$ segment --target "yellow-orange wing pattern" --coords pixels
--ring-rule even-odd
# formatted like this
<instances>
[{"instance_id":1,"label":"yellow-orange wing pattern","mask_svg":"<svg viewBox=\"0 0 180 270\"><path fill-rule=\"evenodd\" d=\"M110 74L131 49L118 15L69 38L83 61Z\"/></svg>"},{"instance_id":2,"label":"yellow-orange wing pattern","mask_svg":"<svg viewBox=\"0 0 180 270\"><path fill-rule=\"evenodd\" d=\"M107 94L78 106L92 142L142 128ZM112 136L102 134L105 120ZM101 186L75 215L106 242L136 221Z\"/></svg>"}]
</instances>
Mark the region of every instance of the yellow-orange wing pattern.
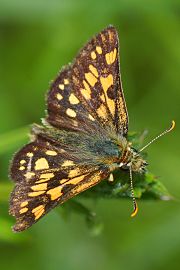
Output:
<instances>
[{"instance_id":1,"label":"yellow-orange wing pattern","mask_svg":"<svg viewBox=\"0 0 180 270\"><path fill-rule=\"evenodd\" d=\"M108 176L109 172L109 168L100 163L96 165L89 162L88 157L83 159L69 151L68 147L66 146L55 143L47 139L45 140L39 135L35 142L29 143L16 154L11 169L11 176L16 183L15 187L11 195L10 204L10 214L16 217L16 223L12 230L17 231L22 231L31 226L56 206L73 197L79 193L95 185Z\"/></svg>"},{"instance_id":2,"label":"yellow-orange wing pattern","mask_svg":"<svg viewBox=\"0 0 180 270\"><path fill-rule=\"evenodd\" d=\"M15 182L15 187L11 195L10 204L10 214L16 217L16 225L13 227L14 231L21 231L26 229L36 222L48 212L56 206L105 179L116 165L121 155L121 151L116 143L119 137L126 136L128 129L128 119L125 102L122 89L120 77L118 53L118 36L114 27L110 26L101 32L89 42L80 52L73 63L62 70L52 84L47 96L47 114L42 126L34 125L32 131L31 142L23 147L14 157L11 165L10 172L11 177Z\"/></svg>"},{"instance_id":3,"label":"yellow-orange wing pattern","mask_svg":"<svg viewBox=\"0 0 180 270\"><path fill-rule=\"evenodd\" d=\"M91 133L100 128L99 123L95 120L91 114L78 97L75 91L74 92L74 87L71 80L71 66L68 66L63 69L54 81L52 82L50 90L47 96L47 114L46 121L57 128L62 128L69 131L76 131L85 133L86 132Z\"/></svg>"},{"instance_id":4,"label":"yellow-orange wing pattern","mask_svg":"<svg viewBox=\"0 0 180 270\"><path fill-rule=\"evenodd\" d=\"M101 32L90 41L80 52L72 66L71 77L73 88L76 94L93 117L105 127L109 127L117 132L115 133L126 135L128 130L128 117L121 83L119 65L119 48L118 35L116 29L111 26Z\"/></svg>"}]
</instances>

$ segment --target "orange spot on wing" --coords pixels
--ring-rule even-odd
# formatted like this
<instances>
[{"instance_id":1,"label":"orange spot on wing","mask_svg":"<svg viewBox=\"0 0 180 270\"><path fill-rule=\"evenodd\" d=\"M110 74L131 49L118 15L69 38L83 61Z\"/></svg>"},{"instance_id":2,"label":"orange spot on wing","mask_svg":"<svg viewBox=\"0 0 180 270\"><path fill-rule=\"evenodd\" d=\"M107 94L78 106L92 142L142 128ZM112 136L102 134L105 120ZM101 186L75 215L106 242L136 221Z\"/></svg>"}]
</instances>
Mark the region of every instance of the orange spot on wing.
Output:
<instances>
[{"instance_id":1,"label":"orange spot on wing","mask_svg":"<svg viewBox=\"0 0 180 270\"><path fill-rule=\"evenodd\" d=\"M47 188L47 183L43 183L41 184L35 185L30 188L34 191L40 191L48 189Z\"/></svg>"},{"instance_id":2,"label":"orange spot on wing","mask_svg":"<svg viewBox=\"0 0 180 270\"><path fill-rule=\"evenodd\" d=\"M100 77L100 81L103 89L104 91L105 97L107 104L108 107L112 115L114 116L115 112L115 103L113 99L109 98L107 94L107 90L113 85L113 78L112 74L110 74L106 77ZM103 96L102 97L103 99Z\"/></svg>"},{"instance_id":3,"label":"orange spot on wing","mask_svg":"<svg viewBox=\"0 0 180 270\"><path fill-rule=\"evenodd\" d=\"M63 194L61 190L62 190L62 186L57 186L59 187L56 187L52 189L51 189L46 193L49 194L51 196L51 200L55 200L61 196Z\"/></svg>"},{"instance_id":4,"label":"orange spot on wing","mask_svg":"<svg viewBox=\"0 0 180 270\"><path fill-rule=\"evenodd\" d=\"M22 214L27 212L28 210L28 208L26 207L21 209L20 209L19 213Z\"/></svg>"},{"instance_id":5,"label":"orange spot on wing","mask_svg":"<svg viewBox=\"0 0 180 270\"><path fill-rule=\"evenodd\" d=\"M28 193L28 196L31 197L35 197L41 195L45 193L45 191L36 191Z\"/></svg>"},{"instance_id":6,"label":"orange spot on wing","mask_svg":"<svg viewBox=\"0 0 180 270\"><path fill-rule=\"evenodd\" d=\"M34 213L35 219L35 220L39 219L45 211L44 205L40 205L38 206L32 210L33 215Z\"/></svg>"},{"instance_id":7,"label":"orange spot on wing","mask_svg":"<svg viewBox=\"0 0 180 270\"><path fill-rule=\"evenodd\" d=\"M93 74L94 75L97 77L98 77L98 72L96 68L92 65L89 65L89 69Z\"/></svg>"},{"instance_id":8,"label":"orange spot on wing","mask_svg":"<svg viewBox=\"0 0 180 270\"><path fill-rule=\"evenodd\" d=\"M96 85L97 79L91 72L87 72L89 73L85 73L85 77L89 84L93 87L94 87L95 83Z\"/></svg>"}]
</instances>

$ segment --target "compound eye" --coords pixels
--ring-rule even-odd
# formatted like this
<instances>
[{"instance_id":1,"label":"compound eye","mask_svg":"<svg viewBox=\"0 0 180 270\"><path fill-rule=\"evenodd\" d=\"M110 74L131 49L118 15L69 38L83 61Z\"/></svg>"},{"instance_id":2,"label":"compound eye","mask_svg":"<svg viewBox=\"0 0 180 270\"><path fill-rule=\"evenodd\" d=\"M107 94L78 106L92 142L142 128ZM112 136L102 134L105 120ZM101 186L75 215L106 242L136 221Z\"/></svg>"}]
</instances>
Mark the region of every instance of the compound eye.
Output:
<instances>
[{"instance_id":1,"label":"compound eye","mask_svg":"<svg viewBox=\"0 0 180 270\"><path fill-rule=\"evenodd\" d=\"M148 165L150 164L145 161L143 163L143 165L147 166Z\"/></svg>"},{"instance_id":2,"label":"compound eye","mask_svg":"<svg viewBox=\"0 0 180 270\"><path fill-rule=\"evenodd\" d=\"M130 148L134 151L132 152L138 153L138 150L133 147Z\"/></svg>"}]
</instances>

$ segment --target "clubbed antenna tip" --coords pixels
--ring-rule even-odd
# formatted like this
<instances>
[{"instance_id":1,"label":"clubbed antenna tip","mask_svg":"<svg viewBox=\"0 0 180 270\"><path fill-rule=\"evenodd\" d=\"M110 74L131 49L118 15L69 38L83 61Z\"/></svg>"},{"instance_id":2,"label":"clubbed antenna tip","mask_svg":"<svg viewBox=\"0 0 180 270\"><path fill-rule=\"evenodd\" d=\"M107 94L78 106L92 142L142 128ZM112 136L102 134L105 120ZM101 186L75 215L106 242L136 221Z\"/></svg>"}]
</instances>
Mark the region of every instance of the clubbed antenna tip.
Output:
<instances>
[{"instance_id":1,"label":"clubbed antenna tip","mask_svg":"<svg viewBox=\"0 0 180 270\"><path fill-rule=\"evenodd\" d=\"M131 217L135 217L138 212L138 206L136 201L133 202L134 206L134 209L132 215L131 213Z\"/></svg>"},{"instance_id":2,"label":"clubbed antenna tip","mask_svg":"<svg viewBox=\"0 0 180 270\"><path fill-rule=\"evenodd\" d=\"M146 145L139 150L139 152L141 152L148 147L148 146L161 137L166 134L173 130L175 127L175 122L173 119L170 127L170 128L167 129L163 132L157 136Z\"/></svg>"}]
</instances>

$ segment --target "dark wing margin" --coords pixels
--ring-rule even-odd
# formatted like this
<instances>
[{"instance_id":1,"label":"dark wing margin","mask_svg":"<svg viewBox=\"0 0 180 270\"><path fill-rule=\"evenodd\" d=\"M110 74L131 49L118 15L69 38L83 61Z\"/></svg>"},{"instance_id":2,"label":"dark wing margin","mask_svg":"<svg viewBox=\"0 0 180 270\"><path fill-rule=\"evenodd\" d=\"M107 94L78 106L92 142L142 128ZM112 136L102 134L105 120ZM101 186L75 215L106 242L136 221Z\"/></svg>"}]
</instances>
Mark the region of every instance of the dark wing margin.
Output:
<instances>
[{"instance_id":1,"label":"dark wing margin","mask_svg":"<svg viewBox=\"0 0 180 270\"><path fill-rule=\"evenodd\" d=\"M11 194L10 203L10 208L9 213L16 218L16 223L13 229L16 232L25 230L31 226L52 209L56 206L60 204L89 188L95 185L107 177L109 173L109 169L104 166L91 166L87 164L81 164L77 157L66 151L63 147L59 147L51 142L39 138L38 140L28 144L15 155L11 168L11 177L15 182L15 188Z\"/></svg>"}]
</instances>

